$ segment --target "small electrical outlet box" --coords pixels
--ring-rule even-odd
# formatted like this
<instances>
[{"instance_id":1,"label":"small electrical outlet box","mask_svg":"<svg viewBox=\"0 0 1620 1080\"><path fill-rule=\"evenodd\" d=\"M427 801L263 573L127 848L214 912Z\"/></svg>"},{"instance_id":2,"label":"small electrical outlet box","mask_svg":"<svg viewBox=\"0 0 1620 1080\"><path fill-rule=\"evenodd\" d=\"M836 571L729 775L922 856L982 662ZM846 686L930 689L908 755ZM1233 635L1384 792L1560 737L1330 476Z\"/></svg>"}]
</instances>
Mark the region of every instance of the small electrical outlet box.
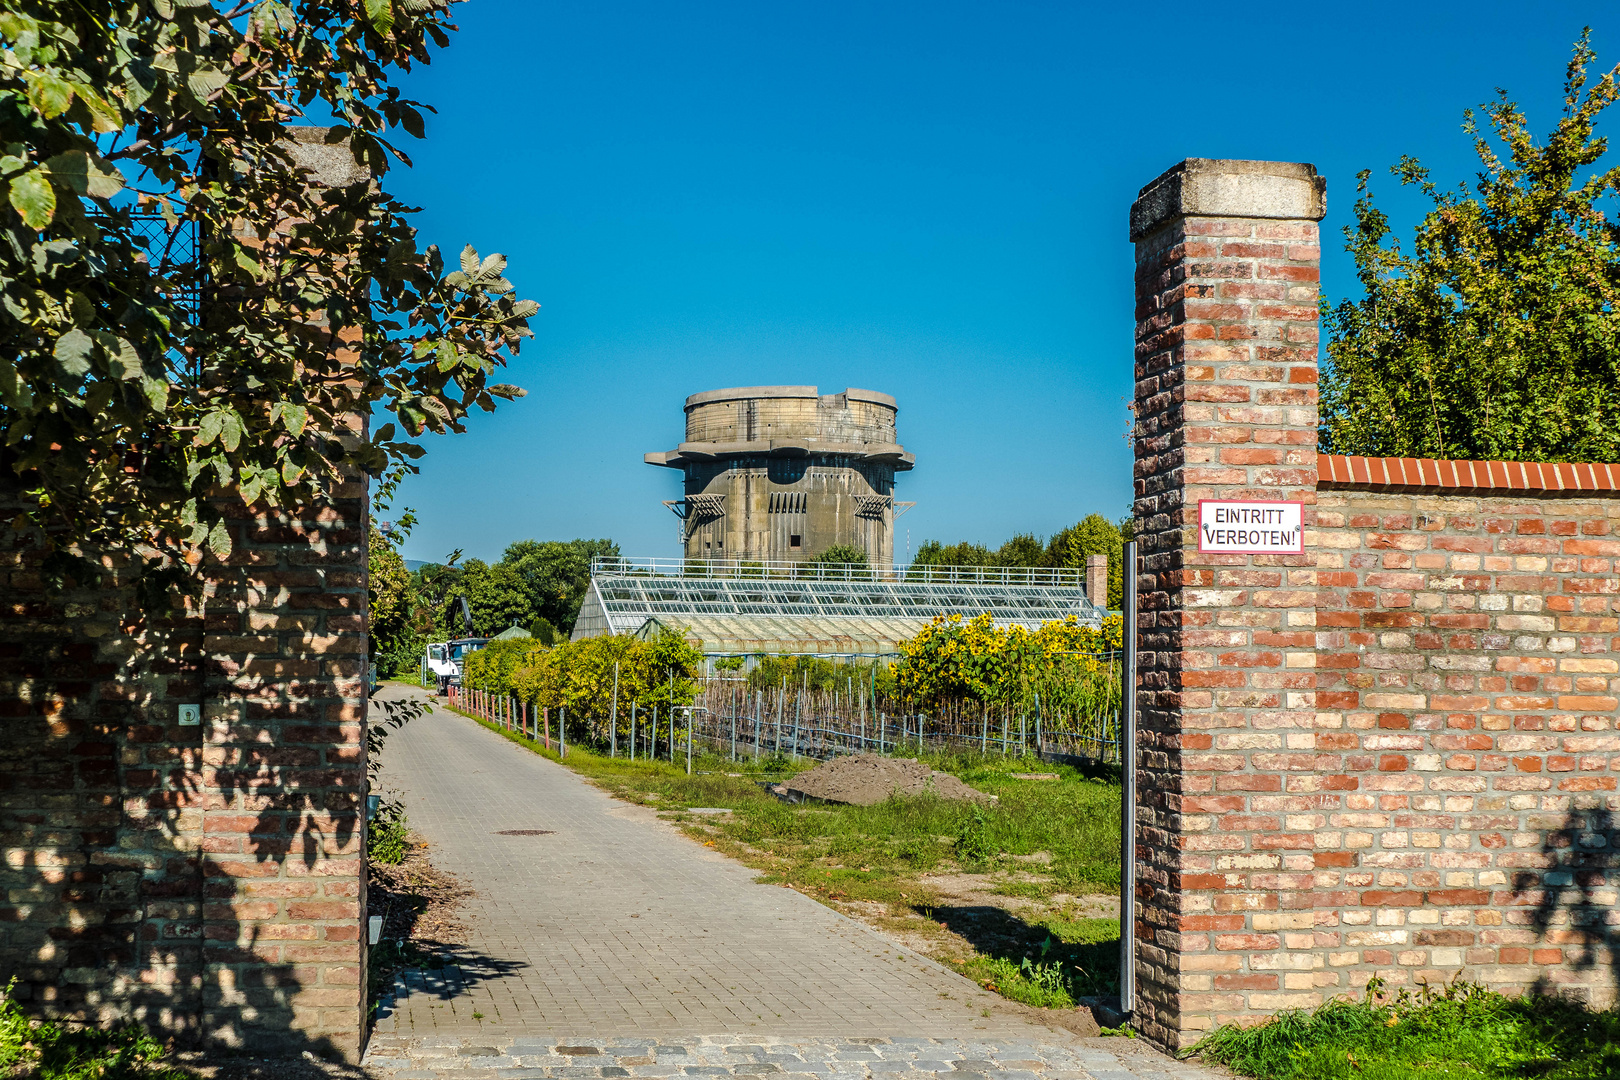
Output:
<instances>
[{"instance_id":1,"label":"small electrical outlet box","mask_svg":"<svg viewBox=\"0 0 1620 1080\"><path fill-rule=\"evenodd\" d=\"M178 725L183 726L200 726L200 704L180 704L178 708Z\"/></svg>"}]
</instances>

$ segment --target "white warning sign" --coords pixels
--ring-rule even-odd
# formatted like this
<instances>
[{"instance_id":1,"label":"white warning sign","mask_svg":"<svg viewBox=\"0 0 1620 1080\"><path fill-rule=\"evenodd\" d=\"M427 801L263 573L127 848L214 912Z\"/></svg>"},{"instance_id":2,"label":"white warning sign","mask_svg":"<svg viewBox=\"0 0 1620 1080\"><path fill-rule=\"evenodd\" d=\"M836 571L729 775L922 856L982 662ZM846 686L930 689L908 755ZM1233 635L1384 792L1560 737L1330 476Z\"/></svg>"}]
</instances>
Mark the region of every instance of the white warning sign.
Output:
<instances>
[{"instance_id":1,"label":"white warning sign","mask_svg":"<svg viewBox=\"0 0 1620 1080\"><path fill-rule=\"evenodd\" d=\"M1303 552L1302 503L1235 500L1199 500L1199 552L1206 553L1295 554Z\"/></svg>"}]
</instances>

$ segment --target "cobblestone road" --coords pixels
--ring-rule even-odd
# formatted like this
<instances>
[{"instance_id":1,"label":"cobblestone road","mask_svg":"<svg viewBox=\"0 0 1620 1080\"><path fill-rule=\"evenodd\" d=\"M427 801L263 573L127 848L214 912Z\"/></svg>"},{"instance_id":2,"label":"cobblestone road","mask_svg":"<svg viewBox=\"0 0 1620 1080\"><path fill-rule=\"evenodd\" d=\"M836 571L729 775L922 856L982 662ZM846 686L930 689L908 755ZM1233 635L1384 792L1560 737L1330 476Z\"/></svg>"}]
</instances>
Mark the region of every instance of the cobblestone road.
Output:
<instances>
[{"instance_id":1,"label":"cobblestone road","mask_svg":"<svg viewBox=\"0 0 1620 1080\"><path fill-rule=\"evenodd\" d=\"M999 999L952 972L792 890L754 883L755 872L681 836L648 811L616 801L570 773L455 714L437 710L392 734L384 754L384 787L402 796L412 826L430 841L435 862L478 892L464 911L470 939L441 971L410 973L381 1012L365 1061L370 1070L399 1079L440 1077L757 1075L778 1072L838 1078L942 1072L956 1080L1010 1080L1211 1076L1122 1039L1084 1040L997 1010Z\"/></svg>"}]
</instances>

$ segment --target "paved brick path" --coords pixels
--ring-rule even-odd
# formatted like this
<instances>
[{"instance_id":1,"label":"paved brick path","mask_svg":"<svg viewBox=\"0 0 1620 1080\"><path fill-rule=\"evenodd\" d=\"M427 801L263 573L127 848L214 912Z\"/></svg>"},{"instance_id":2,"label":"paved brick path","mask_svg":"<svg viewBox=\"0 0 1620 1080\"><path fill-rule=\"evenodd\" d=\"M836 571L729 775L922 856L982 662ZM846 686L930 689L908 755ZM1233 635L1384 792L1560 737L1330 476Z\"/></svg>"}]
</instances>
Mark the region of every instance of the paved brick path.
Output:
<instances>
[{"instance_id":1,"label":"paved brick path","mask_svg":"<svg viewBox=\"0 0 1620 1080\"><path fill-rule=\"evenodd\" d=\"M994 1072L1003 1080L1210 1075L1134 1046L1107 1049L1119 1039L1081 1040L995 1009L999 999L952 972L792 890L754 883L755 872L681 836L646 810L616 801L569 772L454 714L437 710L392 734L384 755L385 785L403 796L412 827L431 841L435 863L478 891L464 912L470 939L443 971L412 973L380 1015L367 1056L368 1067L395 1076L646 1076L743 1074L781 1071L826 1077L943 1071L960 1080L965 1072ZM538 836L500 836L504 830L546 830ZM595 1048L600 1054L557 1052L557 1046Z\"/></svg>"}]
</instances>

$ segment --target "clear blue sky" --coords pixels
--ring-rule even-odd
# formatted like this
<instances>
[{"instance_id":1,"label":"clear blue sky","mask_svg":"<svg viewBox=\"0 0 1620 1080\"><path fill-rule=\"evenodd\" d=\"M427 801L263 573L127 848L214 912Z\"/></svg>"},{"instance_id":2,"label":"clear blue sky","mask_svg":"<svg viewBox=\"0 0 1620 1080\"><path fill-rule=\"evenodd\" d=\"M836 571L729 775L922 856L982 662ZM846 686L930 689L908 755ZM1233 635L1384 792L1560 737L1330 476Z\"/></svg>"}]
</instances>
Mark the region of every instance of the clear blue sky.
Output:
<instances>
[{"instance_id":1,"label":"clear blue sky","mask_svg":"<svg viewBox=\"0 0 1620 1080\"><path fill-rule=\"evenodd\" d=\"M543 304L511 379L530 392L457 437L437 438L400 499L422 519L404 554L434 560L455 547L492 561L511 540L610 536L629 554L676 555L676 522L659 500L679 497L678 473L642 464L642 455L680 442L685 395L719 387L776 383L877 389L899 398L901 439L919 462L896 486L917 507L898 524L897 559L925 539L998 543L1019 530L1046 535L1092 512L1123 516L1131 493L1124 401L1131 393L1132 259L1126 212L1139 187L1185 156L1310 161L1329 178L1324 289L1334 297L1354 288L1338 231L1348 219L1356 171L1371 167L1384 202L1408 228L1419 203L1400 195L1386 169L1404 152L1418 155L1449 183L1475 172L1460 113L1504 86L1529 109L1537 132L1555 123L1563 67L1583 23L1592 23L1600 67L1620 62L1620 6L1602 3L1408 3L1203 5L960 3L568 3L472 0L453 9L462 32L405 89L440 110L390 187L417 206L424 242L507 253L520 293Z\"/></svg>"}]
</instances>

